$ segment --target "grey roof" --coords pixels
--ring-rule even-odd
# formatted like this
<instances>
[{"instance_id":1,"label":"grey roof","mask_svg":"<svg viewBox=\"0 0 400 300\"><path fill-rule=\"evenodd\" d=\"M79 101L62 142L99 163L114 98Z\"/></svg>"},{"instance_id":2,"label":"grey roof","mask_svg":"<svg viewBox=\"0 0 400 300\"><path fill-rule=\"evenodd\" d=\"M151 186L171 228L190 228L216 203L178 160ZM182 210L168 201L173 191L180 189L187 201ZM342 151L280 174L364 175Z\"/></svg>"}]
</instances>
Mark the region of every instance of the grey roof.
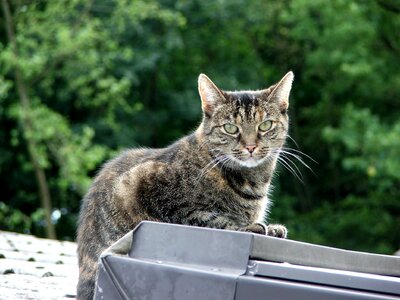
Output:
<instances>
[{"instance_id":1,"label":"grey roof","mask_svg":"<svg viewBox=\"0 0 400 300\"><path fill-rule=\"evenodd\" d=\"M39 238L29 235L0 231L0 299L70 299L76 297L76 287L78 276L78 270L76 254L76 244L72 242L59 241Z\"/></svg>"}]
</instances>

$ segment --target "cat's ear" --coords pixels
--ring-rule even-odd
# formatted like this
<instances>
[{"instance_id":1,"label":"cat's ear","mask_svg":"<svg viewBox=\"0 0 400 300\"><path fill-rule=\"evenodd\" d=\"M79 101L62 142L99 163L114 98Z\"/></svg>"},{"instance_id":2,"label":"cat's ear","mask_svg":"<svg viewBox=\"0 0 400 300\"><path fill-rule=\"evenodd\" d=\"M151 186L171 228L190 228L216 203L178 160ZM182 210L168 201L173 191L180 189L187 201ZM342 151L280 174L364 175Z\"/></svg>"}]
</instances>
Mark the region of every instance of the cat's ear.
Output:
<instances>
[{"instance_id":1,"label":"cat's ear","mask_svg":"<svg viewBox=\"0 0 400 300\"><path fill-rule=\"evenodd\" d=\"M202 103L202 109L205 114L211 116L215 107L219 105L222 102L226 100L219 88L204 74L200 74L198 80L198 88Z\"/></svg>"},{"instance_id":2,"label":"cat's ear","mask_svg":"<svg viewBox=\"0 0 400 300\"><path fill-rule=\"evenodd\" d=\"M294 77L294 75L292 71L290 71L277 83L268 97L269 100L276 101L279 105L281 111L285 111L288 109L289 105L289 95L291 90L292 84Z\"/></svg>"}]
</instances>

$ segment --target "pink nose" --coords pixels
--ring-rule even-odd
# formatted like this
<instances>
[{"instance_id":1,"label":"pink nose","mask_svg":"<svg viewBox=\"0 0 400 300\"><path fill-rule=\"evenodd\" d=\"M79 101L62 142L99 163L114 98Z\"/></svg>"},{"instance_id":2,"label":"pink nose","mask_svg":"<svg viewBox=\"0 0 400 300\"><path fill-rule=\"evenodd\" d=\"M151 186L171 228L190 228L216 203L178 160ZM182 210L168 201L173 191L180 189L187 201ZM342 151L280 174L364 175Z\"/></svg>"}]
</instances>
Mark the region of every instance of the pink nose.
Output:
<instances>
[{"instance_id":1,"label":"pink nose","mask_svg":"<svg viewBox=\"0 0 400 300\"><path fill-rule=\"evenodd\" d=\"M255 149L257 146L255 145L246 145L245 148L250 152L248 153L253 153Z\"/></svg>"}]
</instances>

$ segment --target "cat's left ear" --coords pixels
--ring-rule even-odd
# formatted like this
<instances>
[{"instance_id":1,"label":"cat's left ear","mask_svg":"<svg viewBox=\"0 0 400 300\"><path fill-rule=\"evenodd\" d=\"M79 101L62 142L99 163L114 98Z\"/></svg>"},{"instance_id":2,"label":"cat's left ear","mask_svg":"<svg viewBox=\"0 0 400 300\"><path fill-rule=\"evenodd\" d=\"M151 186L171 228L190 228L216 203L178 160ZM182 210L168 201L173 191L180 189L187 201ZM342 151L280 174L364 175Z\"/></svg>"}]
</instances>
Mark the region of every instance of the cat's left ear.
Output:
<instances>
[{"instance_id":1,"label":"cat's left ear","mask_svg":"<svg viewBox=\"0 0 400 300\"><path fill-rule=\"evenodd\" d=\"M288 109L289 105L289 95L291 90L292 84L294 77L294 75L292 71L290 71L277 83L272 91L268 97L269 100L277 101L281 110L281 111L285 111Z\"/></svg>"}]
</instances>

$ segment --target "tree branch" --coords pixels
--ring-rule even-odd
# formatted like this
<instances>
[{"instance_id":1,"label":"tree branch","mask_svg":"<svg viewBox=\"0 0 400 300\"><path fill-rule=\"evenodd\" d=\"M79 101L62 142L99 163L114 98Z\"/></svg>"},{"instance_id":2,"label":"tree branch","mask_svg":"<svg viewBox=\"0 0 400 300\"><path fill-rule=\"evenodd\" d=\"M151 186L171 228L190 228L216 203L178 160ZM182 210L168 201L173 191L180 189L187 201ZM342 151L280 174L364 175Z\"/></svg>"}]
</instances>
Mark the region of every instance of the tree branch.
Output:
<instances>
[{"instance_id":1,"label":"tree branch","mask_svg":"<svg viewBox=\"0 0 400 300\"><path fill-rule=\"evenodd\" d=\"M27 92L26 85L22 76L21 71L17 64L14 68L14 76L18 94L22 110L20 121L25 139L27 143L29 157L34 169L39 191L41 201L41 205L45 212L46 230L46 234L48 238L56 238L55 228L51 221L51 215L52 209L50 193L45 173L39 162L36 149L37 149L36 143L28 133L33 131L32 122L30 115L31 108L30 107L30 100ZM10 12L10 8L7 0L2 0L2 5L8 41L10 44L15 59L18 59L18 49L16 43L12 17Z\"/></svg>"}]
</instances>

